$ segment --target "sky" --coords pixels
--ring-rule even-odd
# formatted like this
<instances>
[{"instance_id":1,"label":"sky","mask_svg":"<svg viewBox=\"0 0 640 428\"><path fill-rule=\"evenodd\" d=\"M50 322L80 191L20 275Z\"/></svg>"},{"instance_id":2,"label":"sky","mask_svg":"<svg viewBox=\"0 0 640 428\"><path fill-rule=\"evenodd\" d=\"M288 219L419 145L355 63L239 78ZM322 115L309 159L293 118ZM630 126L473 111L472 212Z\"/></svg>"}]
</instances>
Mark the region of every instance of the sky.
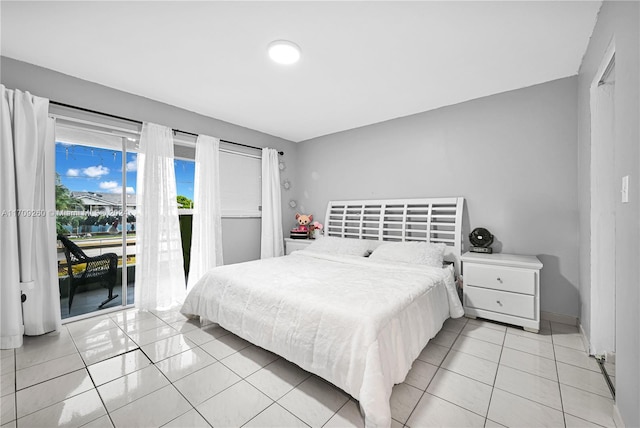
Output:
<instances>
[{"instance_id":1,"label":"sky","mask_svg":"<svg viewBox=\"0 0 640 428\"><path fill-rule=\"evenodd\" d=\"M122 151L69 144L56 142L56 171L60 176L63 185L72 191L86 191L100 193L122 193ZM174 160L175 167L177 194L193 200L194 176L195 162L186 160ZM126 160L126 191L130 194L136 194L137 161L135 153L126 153Z\"/></svg>"}]
</instances>

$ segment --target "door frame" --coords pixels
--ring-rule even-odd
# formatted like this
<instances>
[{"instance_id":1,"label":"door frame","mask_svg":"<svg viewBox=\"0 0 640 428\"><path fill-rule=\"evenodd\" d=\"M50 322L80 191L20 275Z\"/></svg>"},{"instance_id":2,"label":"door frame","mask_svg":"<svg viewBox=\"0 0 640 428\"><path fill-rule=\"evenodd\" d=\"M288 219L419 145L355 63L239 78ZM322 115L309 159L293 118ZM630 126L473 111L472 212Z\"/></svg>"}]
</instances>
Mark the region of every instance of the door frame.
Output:
<instances>
[{"instance_id":1,"label":"door frame","mask_svg":"<svg viewBox=\"0 0 640 428\"><path fill-rule=\"evenodd\" d=\"M615 175L615 135L613 131L613 123L615 119L615 88L613 92L610 108L602 115L598 115L602 107L598 100L603 94L603 84L615 68L615 40L612 39L603 56L599 67L590 87L590 116L591 134L590 157L590 278L590 354L603 357L615 352L615 317L616 307L615 303L616 279L615 257L616 239L615 210L618 196ZM605 127L608 120L611 120L611 132L607 133Z\"/></svg>"}]
</instances>

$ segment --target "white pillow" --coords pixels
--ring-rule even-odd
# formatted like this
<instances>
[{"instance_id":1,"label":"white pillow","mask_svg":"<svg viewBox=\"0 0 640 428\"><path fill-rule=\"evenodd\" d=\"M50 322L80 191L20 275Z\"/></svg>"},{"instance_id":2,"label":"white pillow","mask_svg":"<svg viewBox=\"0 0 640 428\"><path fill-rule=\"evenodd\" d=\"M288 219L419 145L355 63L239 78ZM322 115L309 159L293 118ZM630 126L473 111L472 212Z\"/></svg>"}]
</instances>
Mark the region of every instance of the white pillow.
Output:
<instances>
[{"instance_id":1,"label":"white pillow","mask_svg":"<svg viewBox=\"0 0 640 428\"><path fill-rule=\"evenodd\" d=\"M399 262L426 265L436 267L443 267L443 261L446 244L442 243L412 242L396 242L394 243L386 243L381 245L368 257L375 260Z\"/></svg>"},{"instance_id":2,"label":"white pillow","mask_svg":"<svg viewBox=\"0 0 640 428\"><path fill-rule=\"evenodd\" d=\"M326 236L316 240L306 247L306 250L339 255L365 256L369 253L372 241L366 240L337 237Z\"/></svg>"}]
</instances>

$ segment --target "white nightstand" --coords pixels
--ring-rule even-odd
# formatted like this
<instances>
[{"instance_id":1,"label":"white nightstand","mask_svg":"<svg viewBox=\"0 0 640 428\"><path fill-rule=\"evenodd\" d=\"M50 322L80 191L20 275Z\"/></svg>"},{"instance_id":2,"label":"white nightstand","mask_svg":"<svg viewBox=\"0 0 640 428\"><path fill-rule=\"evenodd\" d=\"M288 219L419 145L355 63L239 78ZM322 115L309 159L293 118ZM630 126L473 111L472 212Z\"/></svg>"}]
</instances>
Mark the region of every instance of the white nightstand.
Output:
<instances>
[{"instance_id":1,"label":"white nightstand","mask_svg":"<svg viewBox=\"0 0 640 428\"><path fill-rule=\"evenodd\" d=\"M288 255L295 251L300 250L305 248L315 240L305 239L299 239L285 238L285 255Z\"/></svg>"},{"instance_id":2,"label":"white nightstand","mask_svg":"<svg viewBox=\"0 0 640 428\"><path fill-rule=\"evenodd\" d=\"M479 317L521 326L526 330L537 333L540 327L540 307L539 302L540 280L540 270L543 266L537 257L507 254L488 254L468 252L462 255L464 287L463 286L465 315L471 318Z\"/></svg>"}]
</instances>

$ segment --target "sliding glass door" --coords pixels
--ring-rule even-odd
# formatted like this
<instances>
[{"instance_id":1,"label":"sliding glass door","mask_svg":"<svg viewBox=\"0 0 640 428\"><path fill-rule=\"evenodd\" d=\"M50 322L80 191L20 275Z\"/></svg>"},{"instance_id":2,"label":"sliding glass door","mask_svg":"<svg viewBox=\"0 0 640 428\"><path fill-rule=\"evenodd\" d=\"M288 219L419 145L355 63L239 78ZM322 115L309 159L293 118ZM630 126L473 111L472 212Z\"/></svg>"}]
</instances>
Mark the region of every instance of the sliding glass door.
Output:
<instances>
[{"instance_id":1,"label":"sliding glass door","mask_svg":"<svg viewBox=\"0 0 640 428\"><path fill-rule=\"evenodd\" d=\"M128 138L64 126L58 126L56 132L56 226L58 237L58 277L62 318L71 318L134 303L136 211L136 154L131 150L134 142Z\"/></svg>"},{"instance_id":2,"label":"sliding glass door","mask_svg":"<svg viewBox=\"0 0 640 428\"><path fill-rule=\"evenodd\" d=\"M84 115L71 115L57 113L55 153L56 159L56 213L58 278L62 319L68 319L94 315L103 311L114 310L134 304L134 288L136 271L137 155L138 129L130 124ZM254 230L259 230L260 206L261 156L222 147L220 171L222 215L229 219L252 219L250 229L243 225L240 236L234 236L234 240L244 239L252 247L256 236ZM177 194L182 237L185 276L189 270L195 163L195 141L174 139ZM230 253L225 256L226 263L255 259L260 255L243 252Z\"/></svg>"}]
</instances>

